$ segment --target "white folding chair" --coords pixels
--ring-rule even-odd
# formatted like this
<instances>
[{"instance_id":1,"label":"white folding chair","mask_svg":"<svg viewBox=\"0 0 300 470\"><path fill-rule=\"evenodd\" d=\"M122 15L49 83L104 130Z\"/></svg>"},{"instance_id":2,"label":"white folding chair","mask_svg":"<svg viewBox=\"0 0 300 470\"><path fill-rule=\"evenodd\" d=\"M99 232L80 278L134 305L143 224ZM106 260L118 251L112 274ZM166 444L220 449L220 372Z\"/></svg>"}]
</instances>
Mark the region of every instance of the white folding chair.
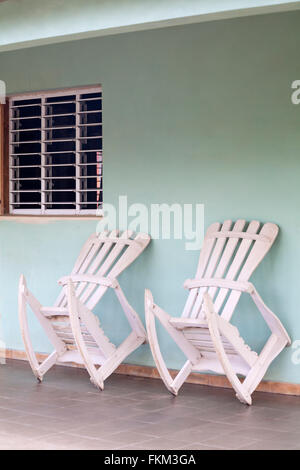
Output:
<instances>
[{"instance_id":1,"label":"white folding chair","mask_svg":"<svg viewBox=\"0 0 300 470\"><path fill-rule=\"evenodd\" d=\"M155 304L150 290L145 291L145 302L146 322L149 342L156 365L163 381L170 392L176 395L191 371L210 371L226 374L234 389L239 400L250 405L252 402L251 395L262 379L270 364L286 345L290 345L289 335L276 315L266 306L253 285L248 280L271 247L278 233L278 228L275 224L267 223L262 226L259 222L253 221L248 224L243 220L238 220L233 224L228 220L222 224L216 222L208 228L201 253L195 279L186 281L185 286L190 292L181 318L172 317ZM250 294L259 311L270 329L271 334L259 355L249 347L240 336L238 329L229 322L243 292ZM161 353L156 332L155 317L156 317L188 358L174 380L168 370ZM244 382L240 381L237 374L245 376Z\"/></svg>"},{"instance_id":2,"label":"white folding chair","mask_svg":"<svg viewBox=\"0 0 300 470\"><path fill-rule=\"evenodd\" d=\"M53 307L43 307L27 288L25 278L21 275L19 287L19 317L22 335L28 359L34 374L40 382L45 374L55 363L73 362L84 364L91 377L91 381L100 389L104 389L104 381L132 351L146 341L146 333L140 318L128 302L116 278L139 256L151 240L148 234L138 234L133 238L133 231L126 231L119 236L118 231L92 234L82 248L71 274L62 278L58 281L63 287L61 292ZM98 319L92 311L109 288L114 291L123 309L132 330L128 337L117 347L106 337ZM54 348L53 352L40 364L37 359L30 338L27 317L27 305L29 305L41 324ZM112 323L117 320L112 314Z\"/></svg>"}]
</instances>

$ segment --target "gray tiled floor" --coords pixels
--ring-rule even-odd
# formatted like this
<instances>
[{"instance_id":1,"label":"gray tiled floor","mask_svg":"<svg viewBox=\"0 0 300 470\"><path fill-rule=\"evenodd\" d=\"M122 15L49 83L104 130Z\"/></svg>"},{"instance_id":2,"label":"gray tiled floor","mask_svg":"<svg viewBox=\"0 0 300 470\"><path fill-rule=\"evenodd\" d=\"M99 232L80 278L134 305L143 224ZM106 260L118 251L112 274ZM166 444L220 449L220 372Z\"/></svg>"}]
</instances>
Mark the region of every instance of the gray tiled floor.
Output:
<instances>
[{"instance_id":1,"label":"gray tiled floor","mask_svg":"<svg viewBox=\"0 0 300 470\"><path fill-rule=\"evenodd\" d=\"M104 392L98 392L90 382L87 373L80 369L61 367L56 367L47 374L42 385L36 382L27 363L22 361L9 361L6 365L0 366L0 449L185 449L199 450L220 449L300 449L300 398L259 393L254 393L254 403L252 407L244 406L237 401L232 390L219 389L187 384L182 388L179 396L175 398L168 394L161 381L115 375L111 376L106 382Z\"/></svg>"}]
</instances>

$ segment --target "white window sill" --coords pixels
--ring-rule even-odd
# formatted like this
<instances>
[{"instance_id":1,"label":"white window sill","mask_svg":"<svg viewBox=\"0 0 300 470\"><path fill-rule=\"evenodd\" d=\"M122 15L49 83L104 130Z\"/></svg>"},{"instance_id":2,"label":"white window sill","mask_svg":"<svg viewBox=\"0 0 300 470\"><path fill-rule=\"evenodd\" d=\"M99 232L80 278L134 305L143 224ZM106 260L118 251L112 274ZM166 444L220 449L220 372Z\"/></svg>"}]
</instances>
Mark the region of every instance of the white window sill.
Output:
<instances>
[{"instance_id":1,"label":"white window sill","mask_svg":"<svg viewBox=\"0 0 300 470\"><path fill-rule=\"evenodd\" d=\"M80 221L85 220L101 220L103 216L89 215L62 215L60 216L56 215L50 216L52 215L2 215L0 217L0 221L13 221L27 223L46 223L64 220L76 220Z\"/></svg>"}]
</instances>

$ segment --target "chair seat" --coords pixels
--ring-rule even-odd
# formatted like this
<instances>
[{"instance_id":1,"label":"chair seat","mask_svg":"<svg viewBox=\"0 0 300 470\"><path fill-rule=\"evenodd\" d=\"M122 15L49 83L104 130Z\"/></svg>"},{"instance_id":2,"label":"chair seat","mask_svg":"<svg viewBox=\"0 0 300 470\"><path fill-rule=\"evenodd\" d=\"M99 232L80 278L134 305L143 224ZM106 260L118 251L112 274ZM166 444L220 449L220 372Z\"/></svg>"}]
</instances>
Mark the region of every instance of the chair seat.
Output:
<instances>
[{"instance_id":1,"label":"chair seat","mask_svg":"<svg viewBox=\"0 0 300 470\"><path fill-rule=\"evenodd\" d=\"M172 318L169 322L172 326L179 330L182 330L186 338L198 349L202 352L204 351L209 352L215 352L215 348L211 339L207 322L201 319L177 318ZM229 341L221 334L221 338L223 346L227 353L232 354L237 354L236 351ZM233 327L232 329L234 334L238 336L238 331Z\"/></svg>"},{"instance_id":2,"label":"chair seat","mask_svg":"<svg viewBox=\"0 0 300 470\"><path fill-rule=\"evenodd\" d=\"M40 311L42 312L45 317L58 316L60 315L65 316L69 316L69 313L67 308L59 307L41 307Z\"/></svg>"},{"instance_id":3,"label":"chair seat","mask_svg":"<svg viewBox=\"0 0 300 470\"><path fill-rule=\"evenodd\" d=\"M179 317L181 318L171 318L169 321L170 324L177 329L181 330L187 328L193 328L197 327L202 328L206 328L208 327L207 323L204 319L192 318L185 318Z\"/></svg>"}]
</instances>

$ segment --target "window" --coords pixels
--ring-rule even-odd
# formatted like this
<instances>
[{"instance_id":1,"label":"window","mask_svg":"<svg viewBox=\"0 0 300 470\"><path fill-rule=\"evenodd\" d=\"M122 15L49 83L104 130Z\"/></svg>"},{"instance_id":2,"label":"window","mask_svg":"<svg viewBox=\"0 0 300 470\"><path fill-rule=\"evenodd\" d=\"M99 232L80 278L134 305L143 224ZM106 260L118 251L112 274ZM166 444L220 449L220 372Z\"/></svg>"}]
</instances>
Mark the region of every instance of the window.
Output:
<instances>
[{"instance_id":1,"label":"window","mask_svg":"<svg viewBox=\"0 0 300 470\"><path fill-rule=\"evenodd\" d=\"M100 87L66 90L59 92L12 96L9 101L9 213L14 214L38 214L45 215L84 214L94 214L102 205L102 91Z\"/></svg>"}]
</instances>

